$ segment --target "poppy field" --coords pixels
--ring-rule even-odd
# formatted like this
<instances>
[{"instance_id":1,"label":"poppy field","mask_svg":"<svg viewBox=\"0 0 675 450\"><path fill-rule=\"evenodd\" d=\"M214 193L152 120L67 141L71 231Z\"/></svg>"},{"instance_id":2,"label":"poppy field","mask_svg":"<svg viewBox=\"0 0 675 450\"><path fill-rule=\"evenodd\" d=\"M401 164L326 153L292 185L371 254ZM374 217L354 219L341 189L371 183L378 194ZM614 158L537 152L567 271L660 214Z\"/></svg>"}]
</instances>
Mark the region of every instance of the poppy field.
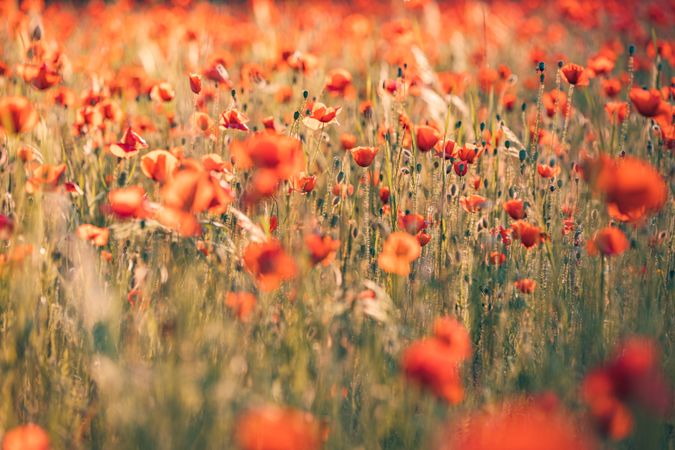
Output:
<instances>
[{"instance_id":1,"label":"poppy field","mask_svg":"<svg viewBox=\"0 0 675 450\"><path fill-rule=\"evenodd\" d=\"M599 0L522 1L354 0L201 2L192 0L57 2L0 0L0 441L2 450L93 449L389 450L536 450L675 449L675 217L673 213L675 178L675 3L667 1Z\"/></svg>"}]
</instances>

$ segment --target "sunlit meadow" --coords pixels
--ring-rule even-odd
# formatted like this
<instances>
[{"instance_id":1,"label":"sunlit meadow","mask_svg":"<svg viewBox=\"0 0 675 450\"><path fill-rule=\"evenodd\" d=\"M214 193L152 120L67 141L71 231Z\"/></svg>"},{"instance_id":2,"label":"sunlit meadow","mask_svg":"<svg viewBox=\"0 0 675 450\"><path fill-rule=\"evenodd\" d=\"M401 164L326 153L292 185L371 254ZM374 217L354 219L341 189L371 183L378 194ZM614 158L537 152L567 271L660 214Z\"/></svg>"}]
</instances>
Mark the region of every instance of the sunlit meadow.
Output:
<instances>
[{"instance_id":1,"label":"sunlit meadow","mask_svg":"<svg viewBox=\"0 0 675 450\"><path fill-rule=\"evenodd\" d=\"M675 216L672 209L675 166L675 5L668 1L575 0L507 2L412 0L275 2L271 0L207 3L189 1L52 2L0 0L0 440L3 450L94 449L383 450L561 450L674 449Z\"/></svg>"}]
</instances>

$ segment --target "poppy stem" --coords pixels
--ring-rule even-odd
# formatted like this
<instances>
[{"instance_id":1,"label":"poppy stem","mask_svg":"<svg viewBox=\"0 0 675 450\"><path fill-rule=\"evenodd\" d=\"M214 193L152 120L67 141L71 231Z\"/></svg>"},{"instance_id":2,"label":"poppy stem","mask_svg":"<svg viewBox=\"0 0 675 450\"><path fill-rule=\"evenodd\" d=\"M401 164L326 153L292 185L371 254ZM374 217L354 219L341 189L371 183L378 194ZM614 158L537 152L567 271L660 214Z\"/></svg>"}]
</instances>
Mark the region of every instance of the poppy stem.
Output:
<instances>
[{"instance_id":1,"label":"poppy stem","mask_svg":"<svg viewBox=\"0 0 675 450\"><path fill-rule=\"evenodd\" d=\"M574 85L570 84L568 92L567 106L565 112L561 142L560 144L564 146L566 138L572 106L573 100Z\"/></svg>"}]
</instances>

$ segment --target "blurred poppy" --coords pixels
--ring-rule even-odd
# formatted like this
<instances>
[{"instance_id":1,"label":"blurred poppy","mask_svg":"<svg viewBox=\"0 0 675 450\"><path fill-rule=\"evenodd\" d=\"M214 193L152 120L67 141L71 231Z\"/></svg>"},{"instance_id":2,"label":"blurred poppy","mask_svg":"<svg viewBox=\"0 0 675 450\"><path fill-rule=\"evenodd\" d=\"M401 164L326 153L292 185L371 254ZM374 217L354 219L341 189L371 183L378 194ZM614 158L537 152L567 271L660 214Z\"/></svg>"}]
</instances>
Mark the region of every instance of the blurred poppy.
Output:
<instances>
[{"instance_id":1,"label":"blurred poppy","mask_svg":"<svg viewBox=\"0 0 675 450\"><path fill-rule=\"evenodd\" d=\"M266 406L261 408L250 410L243 414L238 420L236 428L236 440L241 450L319 450L323 445L326 430L311 414L296 410L271 406Z\"/></svg>"},{"instance_id":2,"label":"blurred poppy","mask_svg":"<svg viewBox=\"0 0 675 450\"><path fill-rule=\"evenodd\" d=\"M324 236L317 234L310 234L305 237L305 243L309 251L312 263L315 265L321 263L325 266L327 266L334 260L336 253L340 245L340 241L332 239L330 236Z\"/></svg>"},{"instance_id":3,"label":"blurred poppy","mask_svg":"<svg viewBox=\"0 0 675 450\"><path fill-rule=\"evenodd\" d=\"M2 445L2 450L48 450L51 448L49 436L40 426L31 423L19 426L8 430L4 437Z\"/></svg>"},{"instance_id":4,"label":"blurred poppy","mask_svg":"<svg viewBox=\"0 0 675 450\"><path fill-rule=\"evenodd\" d=\"M421 247L417 239L413 236L405 232L394 232L389 235L384 243L382 251L378 257L378 264L380 268L386 272L406 276L411 272L410 264L420 256L421 252Z\"/></svg>"},{"instance_id":5,"label":"blurred poppy","mask_svg":"<svg viewBox=\"0 0 675 450\"><path fill-rule=\"evenodd\" d=\"M90 241L96 246L101 247L106 246L108 242L109 236L109 229L104 227L104 228L97 227L93 225L89 224L82 224L76 229L76 234L80 239Z\"/></svg>"},{"instance_id":6,"label":"blurred poppy","mask_svg":"<svg viewBox=\"0 0 675 450\"><path fill-rule=\"evenodd\" d=\"M283 281L293 279L297 273L297 269L294 259L287 254L277 240L269 240L271 241L260 243L252 243L248 245L244 251L243 259L246 270L252 274L256 279L261 290L265 292L273 291L279 287Z\"/></svg>"},{"instance_id":7,"label":"blurred poppy","mask_svg":"<svg viewBox=\"0 0 675 450\"><path fill-rule=\"evenodd\" d=\"M537 285L536 281L528 278L524 278L514 282L514 286L522 293L529 294L533 293Z\"/></svg>"},{"instance_id":8,"label":"blurred poppy","mask_svg":"<svg viewBox=\"0 0 675 450\"><path fill-rule=\"evenodd\" d=\"M25 97L17 96L5 97L0 98L0 129L4 130L7 134L17 134L31 131L37 123L39 118L37 113L29 101Z\"/></svg>"},{"instance_id":9,"label":"blurred poppy","mask_svg":"<svg viewBox=\"0 0 675 450\"><path fill-rule=\"evenodd\" d=\"M255 295L248 292L231 292L227 293L225 302L226 306L234 312L238 319L245 322L249 320L250 316L254 310L257 302Z\"/></svg>"},{"instance_id":10,"label":"blurred poppy","mask_svg":"<svg viewBox=\"0 0 675 450\"><path fill-rule=\"evenodd\" d=\"M163 183L171 179L173 173L176 169L178 164L177 158L168 151L159 149L160 150L154 150L144 155L141 160L141 167L143 174L152 179L161 183Z\"/></svg>"},{"instance_id":11,"label":"blurred poppy","mask_svg":"<svg viewBox=\"0 0 675 450\"><path fill-rule=\"evenodd\" d=\"M109 210L119 217L124 218L131 218L129 217L142 218L148 216L148 210L145 204L146 203L145 190L140 186L132 186L113 190L108 193Z\"/></svg>"},{"instance_id":12,"label":"blurred poppy","mask_svg":"<svg viewBox=\"0 0 675 450\"><path fill-rule=\"evenodd\" d=\"M592 239L587 242L587 250L590 255L596 255L600 253L605 256L610 256L619 255L626 251L630 247L628 240L623 232L617 228L611 227L606 227L594 234Z\"/></svg>"},{"instance_id":13,"label":"blurred poppy","mask_svg":"<svg viewBox=\"0 0 675 450\"><path fill-rule=\"evenodd\" d=\"M462 419L448 428L440 440L436 450L592 450L597 448L594 439L561 407L541 399L521 399L517 398L490 407L486 410L472 413L468 418Z\"/></svg>"}]
</instances>

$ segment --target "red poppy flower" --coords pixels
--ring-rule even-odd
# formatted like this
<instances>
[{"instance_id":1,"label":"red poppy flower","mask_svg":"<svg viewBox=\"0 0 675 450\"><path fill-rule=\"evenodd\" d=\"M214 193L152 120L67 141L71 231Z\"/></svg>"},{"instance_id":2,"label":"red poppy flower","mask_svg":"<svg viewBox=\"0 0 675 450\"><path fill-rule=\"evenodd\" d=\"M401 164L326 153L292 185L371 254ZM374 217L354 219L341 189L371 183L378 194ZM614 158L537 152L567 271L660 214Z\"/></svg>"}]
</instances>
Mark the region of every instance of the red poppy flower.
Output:
<instances>
[{"instance_id":1,"label":"red poppy flower","mask_svg":"<svg viewBox=\"0 0 675 450\"><path fill-rule=\"evenodd\" d=\"M235 109L230 109L223 112L220 116L219 122L219 126L224 129L235 129L245 131L250 131L246 124L249 120L247 116Z\"/></svg>"},{"instance_id":2,"label":"red poppy flower","mask_svg":"<svg viewBox=\"0 0 675 450\"><path fill-rule=\"evenodd\" d=\"M201 92L202 88L202 76L196 73L190 73L189 76L189 83L191 91L195 94L199 94Z\"/></svg>"},{"instance_id":3,"label":"red poppy flower","mask_svg":"<svg viewBox=\"0 0 675 450\"><path fill-rule=\"evenodd\" d=\"M374 159L378 151L378 147L363 147L354 147L350 150L353 158L357 165L361 167L366 167L370 166Z\"/></svg>"},{"instance_id":4,"label":"red poppy flower","mask_svg":"<svg viewBox=\"0 0 675 450\"><path fill-rule=\"evenodd\" d=\"M596 255L600 253L606 256L610 256L619 255L629 248L630 245L624 233L617 228L611 227L606 227L595 234L592 239L587 242L587 250L590 255Z\"/></svg>"},{"instance_id":5,"label":"red poppy flower","mask_svg":"<svg viewBox=\"0 0 675 450\"><path fill-rule=\"evenodd\" d=\"M518 199L514 199L505 202L503 206L508 215L514 220L518 220L522 219L526 217L524 206L524 202Z\"/></svg>"},{"instance_id":6,"label":"red poppy flower","mask_svg":"<svg viewBox=\"0 0 675 450\"><path fill-rule=\"evenodd\" d=\"M660 92L655 89L647 90L635 87L629 91L629 97L638 112L645 117L653 117L658 114L662 99Z\"/></svg>"},{"instance_id":7,"label":"red poppy flower","mask_svg":"<svg viewBox=\"0 0 675 450\"><path fill-rule=\"evenodd\" d=\"M554 166L538 164L537 167L537 171L540 176L545 179L552 178L558 175L560 171L560 166Z\"/></svg>"},{"instance_id":8,"label":"red poppy flower","mask_svg":"<svg viewBox=\"0 0 675 450\"><path fill-rule=\"evenodd\" d=\"M520 239L522 244L527 248L530 248L540 243L543 238L543 233L540 228L522 220L516 220L511 226L514 237Z\"/></svg>"},{"instance_id":9,"label":"red poppy flower","mask_svg":"<svg viewBox=\"0 0 675 450\"><path fill-rule=\"evenodd\" d=\"M421 214L414 213L402 214L399 213L398 220L398 227L402 230L414 235L428 226L424 218Z\"/></svg>"},{"instance_id":10,"label":"red poppy flower","mask_svg":"<svg viewBox=\"0 0 675 450\"><path fill-rule=\"evenodd\" d=\"M417 126L416 133L416 143L417 147L420 152L427 152L431 150L437 143L441 137L438 131L434 128L427 125Z\"/></svg>"},{"instance_id":11,"label":"red poppy flower","mask_svg":"<svg viewBox=\"0 0 675 450\"><path fill-rule=\"evenodd\" d=\"M142 149L148 148L148 145L145 140L130 127L128 127L125 131L120 142L109 145L110 152L115 156L125 159L131 158L135 155Z\"/></svg>"},{"instance_id":12,"label":"red poppy flower","mask_svg":"<svg viewBox=\"0 0 675 450\"><path fill-rule=\"evenodd\" d=\"M585 70L583 67L576 64L568 63L560 69L562 74L564 78L569 84L574 85L578 85L582 86L588 84L587 74L585 74Z\"/></svg>"}]
</instances>

